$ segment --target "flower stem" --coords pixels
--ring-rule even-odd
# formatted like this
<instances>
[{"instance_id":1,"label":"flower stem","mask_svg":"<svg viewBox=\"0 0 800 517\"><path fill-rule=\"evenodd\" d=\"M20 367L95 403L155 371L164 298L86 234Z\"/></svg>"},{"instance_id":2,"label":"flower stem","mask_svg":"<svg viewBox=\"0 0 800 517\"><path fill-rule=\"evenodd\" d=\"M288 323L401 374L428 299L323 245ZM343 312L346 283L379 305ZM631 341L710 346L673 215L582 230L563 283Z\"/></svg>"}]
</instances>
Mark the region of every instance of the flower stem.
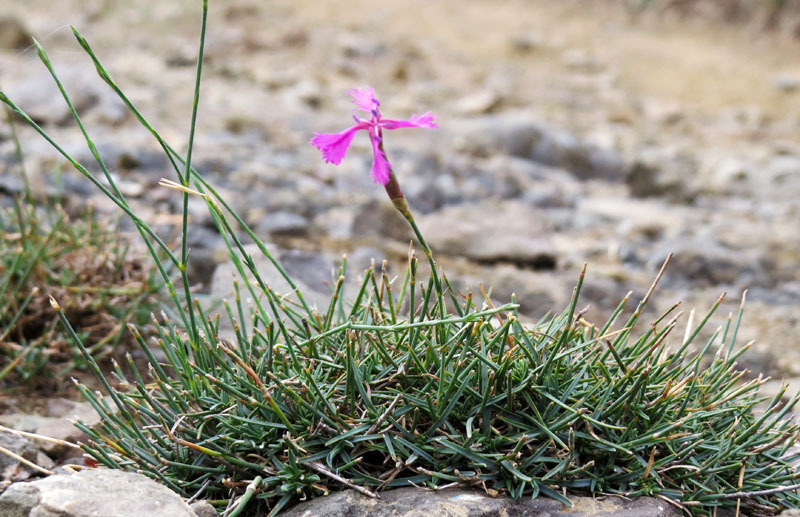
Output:
<instances>
[{"instance_id":1,"label":"flower stem","mask_svg":"<svg viewBox=\"0 0 800 517\"><path fill-rule=\"evenodd\" d=\"M417 225L408 205L407 201L404 197L393 171L391 171L388 183L385 185L385 189L391 200L395 208L400 212L410 225L429 262L438 300L440 317L445 317L446 315L442 284L438 274L437 267L431 248L427 243ZM411 310L413 313L413 300L411 300Z\"/></svg>"}]
</instances>

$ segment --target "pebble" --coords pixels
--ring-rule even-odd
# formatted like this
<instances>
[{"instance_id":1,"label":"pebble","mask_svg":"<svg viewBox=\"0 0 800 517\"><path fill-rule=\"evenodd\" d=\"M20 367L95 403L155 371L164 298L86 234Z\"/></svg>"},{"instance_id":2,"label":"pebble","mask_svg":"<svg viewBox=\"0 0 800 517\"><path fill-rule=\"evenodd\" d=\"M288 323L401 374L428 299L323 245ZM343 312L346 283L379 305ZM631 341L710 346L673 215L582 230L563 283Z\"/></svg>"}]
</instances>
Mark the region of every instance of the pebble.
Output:
<instances>
[{"instance_id":1,"label":"pebble","mask_svg":"<svg viewBox=\"0 0 800 517\"><path fill-rule=\"evenodd\" d=\"M61 517L83 517L92 516L115 517L150 517L154 515L177 517L197 517L197 513L176 494L164 486L141 474L99 468L83 470L74 474L55 475L27 483L13 483L0 496L0 516L38 516L57 515Z\"/></svg>"}]
</instances>

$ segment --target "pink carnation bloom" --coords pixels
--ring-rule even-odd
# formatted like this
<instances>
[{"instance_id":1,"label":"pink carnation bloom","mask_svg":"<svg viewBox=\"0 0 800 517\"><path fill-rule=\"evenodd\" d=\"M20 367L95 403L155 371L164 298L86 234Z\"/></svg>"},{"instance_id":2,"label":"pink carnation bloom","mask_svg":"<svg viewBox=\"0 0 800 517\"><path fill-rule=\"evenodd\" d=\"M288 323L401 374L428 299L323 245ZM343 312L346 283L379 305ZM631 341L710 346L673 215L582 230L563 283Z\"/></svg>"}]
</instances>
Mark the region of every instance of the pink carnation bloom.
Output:
<instances>
[{"instance_id":1,"label":"pink carnation bloom","mask_svg":"<svg viewBox=\"0 0 800 517\"><path fill-rule=\"evenodd\" d=\"M382 129L392 130L405 127L438 128L434 121L435 116L429 112L419 115L413 115L407 120L400 120L382 119L379 109L380 103L375 97L372 87L366 87L362 89L352 89L348 92L357 108L353 111L364 111L370 115L370 119L362 119L353 114L356 124L338 133L316 133L310 142L321 151L324 159L327 163L340 164L356 132L360 130L368 131L373 150L374 158L371 173L375 182L385 185L390 181L391 167L382 148Z\"/></svg>"}]
</instances>

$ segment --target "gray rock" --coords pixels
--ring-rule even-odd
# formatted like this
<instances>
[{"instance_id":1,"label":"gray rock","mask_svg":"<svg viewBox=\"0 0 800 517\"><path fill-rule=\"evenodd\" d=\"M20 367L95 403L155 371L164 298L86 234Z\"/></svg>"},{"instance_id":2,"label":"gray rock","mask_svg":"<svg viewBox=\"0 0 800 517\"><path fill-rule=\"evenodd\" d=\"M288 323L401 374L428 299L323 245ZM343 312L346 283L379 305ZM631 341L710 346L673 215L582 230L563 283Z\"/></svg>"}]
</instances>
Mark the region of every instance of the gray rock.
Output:
<instances>
[{"instance_id":1,"label":"gray rock","mask_svg":"<svg viewBox=\"0 0 800 517\"><path fill-rule=\"evenodd\" d=\"M78 418L89 426L99 423L99 416L88 402L77 402L64 399L55 399L49 402L48 416L17 413L0 416L0 424L19 431L27 432L71 442L75 442L86 438L86 435L71 423L70 419ZM38 448L56 457L68 452L71 448L48 441L32 439Z\"/></svg>"},{"instance_id":2,"label":"gray rock","mask_svg":"<svg viewBox=\"0 0 800 517\"><path fill-rule=\"evenodd\" d=\"M698 165L694 157L684 153L675 153L671 155L661 151L651 150L646 150L641 152L627 171L625 181L629 188L632 195L638 197L663 196L673 201L684 201L690 199L694 194L693 182L697 173Z\"/></svg>"},{"instance_id":3,"label":"gray rock","mask_svg":"<svg viewBox=\"0 0 800 517\"><path fill-rule=\"evenodd\" d=\"M72 475L56 475L28 483L14 483L0 495L0 515L7 517L150 517L154 515L194 517L198 515L179 496L163 486L141 474L105 469L87 469Z\"/></svg>"},{"instance_id":4,"label":"gray rock","mask_svg":"<svg viewBox=\"0 0 800 517\"><path fill-rule=\"evenodd\" d=\"M339 267L323 254L298 250L282 250L270 243L266 243L267 248L282 265L298 287L308 304L312 307L316 305L319 311L326 311L330 298L330 290L328 286L334 283L333 271ZM250 254L261 277L271 289L280 295L285 295L292 300L296 300L290 286L266 257L259 251L256 245L245 245L246 251ZM236 270L229 260L217 266L211 280L211 300L218 300L224 298L232 299L232 279ZM241 279L238 283L243 290ZM250 297L244 294L241 296Z\"/></svg>"},{"instance_id":5,"label":"gray rock","mask_svg":"<svg viewBox=\"0 0 800 517\"><path fill-rule=\"evenodd\" d=\"M534 205L544 207L566 207L573 206L580 191L580 184L574 177L563 169L551 167L531 161L511 156L494 156L484 162L483 167L494 180L493 194L498 197L507 198L520 198Z\"/></svg>"},{"instance_id":6,"label":"gray rock","mask_svg":"<svg viewBox=\"0 0 800 517\"><path fill-rule=\"evenodd\" d=\"M190 508L194 511L197 517L218 517L218 514L215 508L209 503L205 501L197 501L190 504Z\"/></svg>"},{"instance_id":7,"label":"gray rock","mask_svg":"<svg viewBox=\"0 0 800 517\"><path fill-rule=\"evenodd\" d=\"M30 517L32 508L36 507L40 501L40 494L38 489L31 483L14 483L6 488L0 496L0 509L6 517ZM50 517L46 512L42 517Z\"/></svg>"},{"instance_id":8,"label":"gray rock","mask_svg":"<svg viewBox=\"0 0 800 517\"><path fill-rule=\"evenodd\" d=\"M656 198L639 199L613 196L611 197L594 196L582 198L577 204L576 209L570 215L570 227L581 229L593 229L595 242L601 242L611 237L603 234L613 228L627 241L644 238L673 238L677 241L681 235L685 234L685 228L701 223L689 207L668 203Z\"/></svg>"},{"instance_id":9,"label":"gray rock","mask_svg":"<svg viewBox=\"0 0 800 517\"><path fill-rule=\"evenodd\" d=\"M533 116L522 113L488 116L465 121L461 124L464 133L456 139L456 147L470 154L485 157L500 153L532 160L539 163L561 168L567 170L580 179L595 178L616 181L623 178L625 166L621 156L613 150L586 143L565 130L538 123Z\"/></svg>"},{"instance_id":10,"label":"gray rock","mask_svg":"<svg viewBox=\"0 0 800 517\"><path fill-rule=\"evenodd\" d=\"M230 260L227 247L224 240L217 229L199 225L189 225L188 242L190 251L187 271L192 285L200 285L207 291L210 287L212 275L218 264Z\"/></svg>"},{"instance_id":11,"label":"gray rock","mask_svg":"<svg viewBox=\"0 0 800 517\"><path fill-rule=\"evenodd\" d=\"M764 273L764 260L759 249L733 251L716 243L710 238L698 238L663 243L653 253L649 262L654 268L663 261L669 251L674 254L666 274L667 281L681 279L688 281L694 286L701 285L710 285L747 286L753 283L761 283L766 281Z\"/></svg>"},{"instance_id":12,"label":"gray rock","mask_svg":"<svg viewBox=\"0 0 800 517\"><path fill-rule=\"evenodd\" d=\"M330 289L326 284L331 283L335 279L333 271L335 266L333 262L326 257L322 253L299 250L279 250L279 260L290 277L298 279L308 285L310 289L317 293L320 293L328 297L330 293Z\"/></svg>"},{"instance_id":13,"label":"gray rock","mask_svg":"<svg viewBox=\"0 0 800 517\"><path fill-rule=\"evenodd\" d=\"M311 224L311 231L317 234L321 234L329 237L335 239L347 240L353 238L353 229L356 215L351 207L335 207L317 215L313 220L313 224Z\"/></svg>"},{"instance_id":14,"label":"gray rock","mask_svg":"<svg viewBox=\"0 0 800 517\"><path fill-rule=\"evenodd\" d=\"M308 220L303 216L287 211L279 211L267 214L261 219L255 229L257 233L268 235L302 236L306 234L309 226Z\"/></svg>"},{"instance_id":15,"label":"gray rock","mask_svg":"<svg viewBox=\"0 0 800 517\"><path fill-rule=\"evenodd\" d=\"M7 170L4 164L0 163L0 193L14 195L18 195L24 192L25 184L20 174L16 174L11 171Z\"/></svg>"},{"instance_id":16,"label":"gray rock","mask_svg":"<svg viewBox=\"0 0 800 517\"><path fill-rule=\"evenodd\" d=\"M534 146L542 137L543 129L535 120L532 115L518 114L513 116L505 115L497 115L478 118L462 122L457 129L462 129L464 133L456 137L456 148L472 155L486 157L499 153L526 158L530 158Z\"/></svg>"},{"instance_id":17,"label":"gray rock","mask_svg":"<svg viewBox=\"0 0 800 517\"><path fill-rule=\"evenodd\" d=\"M555 500L542 497L532 500L527 498L517 501L502 497L493 498L479 491L455 490L432 491L414 488L402 488L381 493L381 500L375 500L352 491L341 492L302 503L284 513L285 517L343 517L357 515L369 515L373 517L411 517L457 515L473 517L487 517L501 515L539 517L673 517L681 515L666 502L653 498L642 498L631 501L610 497L602 500L585 497L572 497L573 507L567 507Z\"/></svg>"},{"instance_id":18,"label":"gray rock","mask_svg":"<svg viewBox=\"0 0 800 517\"><path fill-rule=\"evenodd\" d=\"M26 439L15 435L0 432L0 446L9 451L23 458L36 464L41 455L45 457L36 446ZM12 457L0 452L0 479L5 480L17 481L27 479L35 472L29 467ZM47 458L48 465L39 465L45 468L52 466L52 460Z\"/></svg>"},{"instance_id":19,"label":"gray rock","mask_svg":"<svg viewBox=\"0 0 800 517\"><path fill-rule=\"evenodd\" d=\"M550 129L542 133L542 137L534 144L530 158L535 161L567 170L580 179L603 179L611 181L616 181L622 179L624 171L623 159L614 150L602 148L582 142L572 134L562 130Z\"/></svg>"},{"instance_id":20,"label":"gray rock","mask_svg":"<svg viewBox=\"0 0 800 517\"><path fill-rule=\"evenodd\" d=\"M480 283L491 292L491 299L497 304L507 303L511 301L513 294L520 306L519 310L522 315L537 319L549 312L558 311L567 305L572 279L565 280L558 277L549 272L532 271L519 268L513 265L504 264L482 268L479 274L469 278L463 278L464 286L474 293L479 293ZM456 285L460 290L462 285Z\"/></svg>"},{"instance_id":21,"label":"gray rock","mask_svg":"<svg viewBox=\"0 0 800 517\"><path fill-rule=\"evenodd\" d=\"M380 268L382 261L387 259L386 255L381 251L375 248L369 247L358 247L353 252L348 254L347 256L349 276L353 276L354 273L359 274L371 266L374 261L376 268Z\"/></svg>"},{"instance_id":22,"label":"gray rock","mask_svg":"<svg viewBox=\"0 0 800 517\"><path fill-rule=\"evenodd\" d=\"M403 217L387 200L381 199L363 205L358 211L354 219L352 229L354 237L359 238L368 237L393 240L406 243L413 238L413 234L407 222ZM409 201L413 208L414 200Z\"/></svg>"},{"instance_id":23,"label":"gray rock","mask_svg":"<svg viewBox=\"0 0 800 517\"><path fill-rule=\"evenodd\" d=\"M97 81L93 68L74 65L66 66L56 67L56 72L69 95L76 110L81 117L91 114L92 120L114 125L121 123L130 115L122 101L101 81ZM48 71L44 70L29 78L13 84L7 90L8 96L25 110L32 119L41 124L66 125L72 123L72 116L68 108Z\"/></svg>"},{"instance_id":24,"label":"gray rock","mask_svg":"<svg viewBox=\"0 0 800 517\"><path fill-rule=\"evenodd\" d=\"M548 237L551 229L545 213L517 201L491 202L472 203L447 208L423 218L419 222L423 234L435 252L466 257L482 263L508 262L532 269L554 269L556 260L554 249Z\"/></svg>"}]
</instances>

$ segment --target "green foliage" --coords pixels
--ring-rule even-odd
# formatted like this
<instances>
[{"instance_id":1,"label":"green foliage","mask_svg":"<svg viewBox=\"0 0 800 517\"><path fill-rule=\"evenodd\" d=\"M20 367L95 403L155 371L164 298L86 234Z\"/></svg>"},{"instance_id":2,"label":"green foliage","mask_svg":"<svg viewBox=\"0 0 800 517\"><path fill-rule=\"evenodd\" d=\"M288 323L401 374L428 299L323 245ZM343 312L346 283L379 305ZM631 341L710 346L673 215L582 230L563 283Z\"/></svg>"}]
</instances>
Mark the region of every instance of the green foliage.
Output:
<instances>
[{"instance_id":1,"label":"green foliage","mask_svg":"<svg viewBox=\"0 0 800 517\"><path fill-rule=\"evenodd\" d=\"M122 383L113 389L56 299L50 302L114 402L109 403L82 385L78 387L103 418L96 429L77 423L93 439L82 448L104 466L143 472L187 497L209 498L229 515L266 510L275 513L300 499L347 487L369 494L396 486L473 486L518 497L543 495L565 501L564 490L662 497L701 516L717 507L741 504L755 512L772 512L800 501L787 487L797 482L793 446L800 427L783 418L799 398L782 405L781 394L768 401L757 395L761 379L743 383L734 361L748 348L734 348L739 319L699 344L700 332L719 303L681 339L671 335L680 317L671 310L650 322L640 322L650 292L623 324L616 323L628 299L623 301L608 322L597 328L575 313L583 280L582 272L569 307L561 314L527 327L519 321L516 303L499 306L454 292L423 245L433 268L431 276L418 278L416 257L411 256L403 280L393 285L385 271L366 270L357 293L343 293L346 263L342 264L327 308L311 308L283 268L212 186L191 167L191 151L184 157L169 146L119 88L79 32L77 40L95 64L98 74L121 98L171 159L178 182L161 182L184 198L184 230L180 252L173 252L127 204L87 133L83 134L110 186L98 181L1 91L0 98L130 217L151 252L172 296L174 315L153 318L161 360L133 324L130 329L150 363L144 372L131 360L114 372ZM225 303L228 327L194 300L186 272L186 206L190 194L204 198L241 279L232 304ZM293 291L277 294L265 281L239 236L243 231L286 279ZM173 266L180 272L183 289L176 289L166 271ZM58 82L45 50L37 44L39 56ZM199 98L202 45L194 97ZM73 110L74 121L83 129L79 115ZM756 411L756 405L765 402L768 410Z\"/></svg>"},{"instance_id":2,"label":"green foliage","mask_svg":"<svg viewBox=\"0 0 800 517\"><path fill-rule=\"evenodd\" d=\"M27 196L23 199L15 199L13 207L0 209L0 356L0 381L10 376L17 380L27 380L47 369L50 375L62 375L76 366L85 365L83 358L68 342L48 301L48 296L55 296L64 302L64 309L76 326L82 339L92 355L99 359L113 352L121 341L133 342L126 334L127 322L146 323L149 312L155 307L158 286L147 263L129 251L129 242L121 236L114 221L97 219L91 209L82 209L76 216L70 217L57 200L38 205Z\"/></svg>"},{"instance_id":3,"label":"green foliage","mask_svg":"<svg viewBox=\"0 0 800 517\"><path fill-rule=\"evenodd\" d=\"M335 296L326 317L317 315L313 327L299 308L284 304L280 319L263 316L267 309L257 297L247 307L238 296L229 314L243 315L249 325L240 325L236 316L231 337L221 332L218 318L197 317L203 324L197 343L170 321L157 321L160 347L167 362L157 363L144 340L139 341L151 358L150 372L134 372L114 394L118 407L105 407L87 388L80 388L105 417L99 429L83 428L94 440L83 448L104 465L147 473L188 497L198 493L231 506L254 478L262 476L250 506L277 510L296 500L353 485L372 491L402 486L475 486L517 497L542 494L563 500L562 489L627 495L661 495L703 514L711 507L736 505L724 494L762 490L798 481L789 450L800 428L783 418L798 398L783 407L776 396L761 415L754 412L760 380L743 383L734 363L744 349L733 352L734 327L714 336L689 353L707 317L670 351L670 334L679 318L664 314L636 336L633 330L644 304L618 329L610 320L600 329L573 316L573 307L559 316L526 329L517 318L513 304L491 309L476 306L469 295L461 299L457 312L440 318L431 299L432 282L416 297L411 298L411 266L398 295L390 295L386 277L368 269L354 305ZM768 511L800 503L794 492L746 500L746 507ZM718 351L709 364L702 361L710 346ZM272 297L270 292L257 292L262 301ZM415 316L398 308L413 307Z\"/></svg>"}]
</instances>

